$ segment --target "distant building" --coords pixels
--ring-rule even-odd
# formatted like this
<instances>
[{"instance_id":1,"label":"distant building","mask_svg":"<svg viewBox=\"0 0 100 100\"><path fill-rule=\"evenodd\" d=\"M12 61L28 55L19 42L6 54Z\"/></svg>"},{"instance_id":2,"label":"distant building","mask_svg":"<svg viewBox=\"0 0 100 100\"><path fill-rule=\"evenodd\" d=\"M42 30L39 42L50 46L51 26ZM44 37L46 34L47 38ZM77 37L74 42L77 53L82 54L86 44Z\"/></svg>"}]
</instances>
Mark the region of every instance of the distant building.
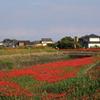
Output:
<instances>
[{"instance_id":1,"label":"distant building","mask_svg":"<svg viewBox=\"0 0 100 100\"><path fill-rule=\"evenodd\" d=\"M42 45L40 40L36 40L38 41L34 41L34 46L41 46Z\"/></svg>"},{"instance_id":2,"label":"distant building","mask_svg":"<svg viewBox=\"0 0 100 100\"><path fill-rule=\"evenodd\" d=\"M30 42L29 40L20 40L17 42L17 46L34 46L34 42Z\"/></svg>"},{"instance_id":3,"label":"distant building","mask_svg":"<svg viewBox=\"0 0 100 100\"><path fill-rule=\"evenodd\" d=\"M100 36L94 35L96 34L92 34L90 35L86 35L79 38L79 42L82 46L86 48L90 48L95 46L99 46L100 48Z\"/></svg>"},{"instance_id":4,"label":"distant building","mask_svg":"<svg viewBox=\"0 0 100 100\"><path fill-rule=\"evenodd\" d=\"M79 41L79 37L75 36L74 41L77 42Z\"/></svg>"},{"instance_id":5,"label":"distant building","mask_svg":"<svg viewBox=\"0 0 100 100\"><path fill-rule=\"evenodd\" d=\"M4 43L0 42L0 46L4 46Z\"/></svg>"},{"instance_id":6,"label":"distant building","mask_svg":"<svg viewBox=\"0 0 100 100\"><path fill-rule=\"evenodd\" d=\"M29 41L31 40L19 40L16 45L17 46L26 46L24 45L29 46L45 46L49 43L53 43L52 39L50 38L41 38L41 40L37 40L32 42Z\"/></svg>"},{"instance_id":7,"label":"distant building","mask_svg":"<svg viewBox=\"0 0 100 100\"><path fill-rule=\"evenodd\" d=\"M53 43L52 39L50 38L43 38L41 39L41 43L44 47L45 46L49 43Z\"/></svg>"}]
</instances>

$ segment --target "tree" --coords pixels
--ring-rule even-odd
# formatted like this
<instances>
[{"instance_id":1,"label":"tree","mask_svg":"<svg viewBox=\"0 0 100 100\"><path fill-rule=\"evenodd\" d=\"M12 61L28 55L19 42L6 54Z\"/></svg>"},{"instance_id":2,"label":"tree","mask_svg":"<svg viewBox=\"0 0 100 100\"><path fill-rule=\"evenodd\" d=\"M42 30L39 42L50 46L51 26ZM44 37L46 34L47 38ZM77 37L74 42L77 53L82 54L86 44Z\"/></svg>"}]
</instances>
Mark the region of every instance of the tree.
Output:
<instances>
[{"instance_id":1,"label":"tree","mask_svg":"<svg viewBox=\"0 0 100 100\"><path fill-rule=\"evenodd\" d=\"M12 39L5 39L1 42L6 43L10 42L9 43L12 41L10 40Z\"/></svg>"},{"instance_id":2,"label":"tree","mask_svg":"<svg viewBox=\"0 0 100 100\"><path fill-rule=\"evenodd\" d=\"M2 41L7 47L9 44L13 44L12 45L18 41L15 39L9 39L7 38Z\"/></svg>"},{"instance_id":3,"label":"tree","mask_svg":"<svg viewBox=\"0 0 100 100\"><path fill-rule=\"evenodd\" d=\"M59 48L62 49L73 49L74 47L74 42L70 41L63 41L65 42L60 42L58 45Z\"/></svg>"},{"instance_id":4,"label":"tree","mask_svg":"<svg viewBox=\"0 0 100 100\"><path fill-rule=\"evenodd\" d=\"M61 42L70 41L74 41L74 39L69 36L70 37L65 37L61 39Z\"/></svg>"},{"instance_id":5,"label":"tree","mask_svg":"<svg viewBox=\"0 0 100 100\"><path fill-rule=\"evenodd\" d=\"M56 48L58 44L56 43L48 43L47 46L49 47Z\"/></svg>"},{"instance_id":6,"label":"tree","mask_svg":"<svg viewBox=\"0 0 100 100\"><path fill-rule=\"evenodd\" d=\"M7 39L9 38L5 39L1 42L6 43L10 42L9 43L15 42L19 41L15 39Z\"/></svg>"},{"instance_id":7,"label":"tree","mask_svg":"<svg viewBox=\"0 0 100 100\"><path fill-rule=\"evenodd\" d=\"M58 42L58 47L61 49L74 49L75 48L74 45L76 45L76 48L81 48L82 47L79 43L75 42L74 43L74 39L70 37L65 37L61 39L62 40Z\"/></svg>"}]
</instances>

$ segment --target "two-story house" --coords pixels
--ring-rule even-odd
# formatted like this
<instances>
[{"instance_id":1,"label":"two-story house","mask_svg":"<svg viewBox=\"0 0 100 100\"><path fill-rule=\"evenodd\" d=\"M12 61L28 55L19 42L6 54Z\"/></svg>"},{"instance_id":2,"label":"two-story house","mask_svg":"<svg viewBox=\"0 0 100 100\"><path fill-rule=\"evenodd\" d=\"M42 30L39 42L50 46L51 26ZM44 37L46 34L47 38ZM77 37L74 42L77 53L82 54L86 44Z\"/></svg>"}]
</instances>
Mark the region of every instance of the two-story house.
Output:
<instances>
[{"instance_id":1,"label":"two-story house","mask_svg":"<svg viewBox=\"0 0 100 100\"><path fill-rule=\"evenodd\" d=\"M79 38L79 42L82 46L86 48L90 48L95 46L99 46L100 48L100 36L98 36L94 34L89 34L91 35L86 35Z\"/></svg>"},{"instance_id":2,"label":"two-story house","mask_svg":"<svg viewBox=\"0 0 100 100\"><path fill-rule=\"evenodd\" d=\"M41 43L44 47L45 46L49 43L53 43L52 39L50 38L43 38L41 39Z\"/></svg>"}]
</instances>

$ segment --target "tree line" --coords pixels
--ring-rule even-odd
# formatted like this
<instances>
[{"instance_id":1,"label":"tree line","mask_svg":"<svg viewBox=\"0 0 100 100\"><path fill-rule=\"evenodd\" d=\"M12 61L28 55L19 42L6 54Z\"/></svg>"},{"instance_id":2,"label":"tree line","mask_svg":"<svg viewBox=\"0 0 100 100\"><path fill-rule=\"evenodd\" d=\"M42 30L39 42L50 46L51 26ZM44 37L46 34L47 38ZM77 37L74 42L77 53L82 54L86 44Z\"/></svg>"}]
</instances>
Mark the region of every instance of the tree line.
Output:
<instances>
[{"instance_id":1,"label":"tree line","mask_svg":"<svg viewBox=\"0 0 100 100\"><path fill-rule=\"evenodd\" d=\"M54 43L48 43L47 46L50 47L58 49L69 49L82 48L82 45L81 47L80 43L74 41L74 39L69 36L68 38L67 36L61 39L61 40ZM2 42L7 45L16 43L18 40L14 39L4 39Z\"/></svg>"}]
</instances>

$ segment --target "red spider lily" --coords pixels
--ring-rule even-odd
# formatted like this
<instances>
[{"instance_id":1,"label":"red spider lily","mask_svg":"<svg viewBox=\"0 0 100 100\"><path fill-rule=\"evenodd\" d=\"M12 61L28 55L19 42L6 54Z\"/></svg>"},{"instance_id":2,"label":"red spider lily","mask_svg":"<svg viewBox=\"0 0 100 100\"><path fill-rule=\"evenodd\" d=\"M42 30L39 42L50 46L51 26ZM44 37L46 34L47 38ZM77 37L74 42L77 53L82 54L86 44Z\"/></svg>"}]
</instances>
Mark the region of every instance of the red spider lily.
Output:
<instances>
[{"instance_id":1,"label":"red spider lily","mask_svg":"<svg viewBox=\"0 0 100 100\"><path fill-rule=\"evenodd\" d=\"M0 92L6 90L6 88L5 87L1 87L0 90Z\"/></svg>"},{"instance_id":2,"label":"red spider lily","mask_svg":"<svg viewBox=\"0 0 100 100\"><path fill-rule=\"evenodd\" d=\"M4 74L2 73L0 73L0 78L4 77Z\"/></svg>"},{"instance_id":3,"label":"red spider lily","mask_svg":"<svg viewBox=\"0 0 100 100\"><path fill-rule=\"evenodd\" d=\"M99 71L100 71L100 69L96 69Z\"/></svg>"},{"instance_id":4,"label":"red spider lily","mask_svg":"<svg viewBox=\"0 0 100 100\"><path fill-rule=\"evenodd\" d=\"M98 57L90 57L88 58L77 59L66 61L56 62L43 65L38 65L34 66L21 69L13 69L9 71L0 71L0 79L1 77L0 84L0 93L2 90L3 94L1 95L10 96L15 96L15 95L17 96L24 95L25 98L30 97L32 97L36 95L32 93L27 89L28 88L22 87L12 81L6 79L5 81L3 78L7 78L10 79L14 77L30 76L35 79L39 81L45 81L43 82L54 83L60 81L65 80L69 78L75 77L81 67L86 65L94 63L96 61L100 60L100 58ZM62 93L63 94L53 95L48 95L48 98L57 98L55 99L62 98L65 94L65 93ZM65 95L72 96L71 91L75 90L76 87L71 87L66 93L67 94ZM72 67L74 69L72 70L65 69L68 67ZM95 77L97 78L98 76L96 73ZM85 87L87 87L86 83L85 85L84 83Z\"/></svg>"},{"instance_id":5,"label":"red spider lily","mask_svg":"<svg viewBox=\"0 0 100 100\"><path fill-rule=\"evenodd\" d=\"M99 60L100 58L93 57L89 57L89 58L78 59L66 61L51 63L43 65L38 65L30 67L25 69L26 68L22 69L14 69L9 71L11 72L7 72L4 74L6 78L7 77L16 77L27 76L31 76L39 81L54 82L56 82L60 80L64 80L68 78L74 77L78 72L77 72L82 66L93 63L95 62L90 60L94 59ZM67 67L74 67L74 70L76 71L64 70L60 68L65 68ZM1 72L1 77L5 77L3 75Z\"/></svg>"},{"instance_id":6,"label":"red spider lily","mask_svg":"<svg viewBox=\"0 0 100 100\"><path fill-rule=\"evenodd\" d=\"M10 48L9 50L11 51L16 49Z\"/></svg>"},{"instance_id":7,"label":"red spider lily","mask_svg":"<svg viewBox=\"0 0 100 100\"><path fill-rule=\"evenodd\" d=\"M0 92L2 92L2 94L0 94L2 96L12 96L10 97L14 96L18 96L16 97L23 95L23 94L28 97L34 96L34 94L30 92L27 88L19 86L17 86L19 85L11 81L9 81L9 82L5 80L1 80L0 83ZM26 92L27 95L25 95Z\"/></svg>"},{"instance_id":8,"label":"red spider lily","mask_svg":"<svg viewBox=\"0 0 100 100\"><path fill-rule=\"evenodd\" d=\"M65 94L50 94L45 97L48 99L56 99L59 100L56 98L61 98L65 96ZM67 99L66 98L66 100L67 100Z\"/></svg>"},{"instance_id":9,"label":"red spider lily","mask_svg":"<svg viewBox=\"0 0 100 100\"><path fill-rule=\"evenodd\" d=\"M61 51L63 50L64 51L100 51L100 49L56 49Z\"/></svg>"},{"instance_id":10,"label":"red spider lily","mask_svg":"<svg viewBox=\"0 0 100 100\"><path fill-rule=\"evenodd\" d=\"M97 92L100 92L100 89L98 89Z\"/></svg>"}]
</instances>

